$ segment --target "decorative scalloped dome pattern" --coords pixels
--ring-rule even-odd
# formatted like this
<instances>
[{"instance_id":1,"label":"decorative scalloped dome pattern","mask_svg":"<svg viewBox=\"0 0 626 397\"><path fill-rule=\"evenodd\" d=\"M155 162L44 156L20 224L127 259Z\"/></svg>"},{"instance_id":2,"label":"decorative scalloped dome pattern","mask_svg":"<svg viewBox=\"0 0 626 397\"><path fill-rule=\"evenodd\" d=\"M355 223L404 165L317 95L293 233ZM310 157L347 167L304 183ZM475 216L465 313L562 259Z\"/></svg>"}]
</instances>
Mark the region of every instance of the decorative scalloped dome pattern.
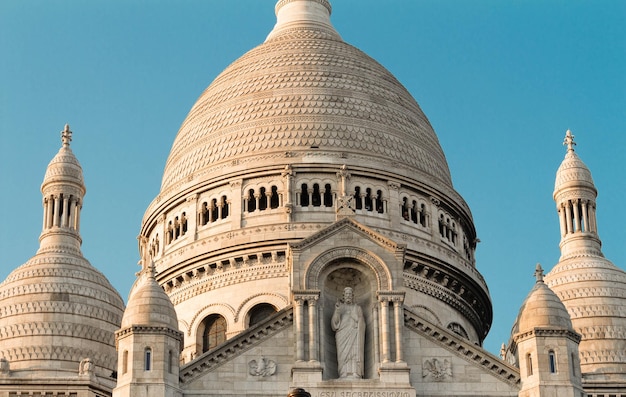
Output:
<instances>
[{"instance_id":1,"label":"decorative scalloped dome pattern","mask_svg":"<svg viewBox=\"0 0 626 397\"><path fill-rule=\"evenodd\" d=\"M566 154L564 159L558 169L556 174L555 187L555 194L566 185L574 182L578 185L587 186L596 189L590 171L584 163L573 150L569 150Z\"/></svg>"},{"instance_id":2,"label":"decorative scalloped dome pattern","mask_svg":"<svg viewBox=\"0 0 626 397\"><path fill-rule=\"evenodd\" d=\"M163 289L156 281L153 277L147 277L143 284L133 292L129 299L127 307L122 320L121 329L131 326L138 325L169 328L175 330L179 329L176 311L172 303Z\"/></svg>"},{"instance_id":3,"label":"decorative scalloped dome pattern","mask_svg":"<svg viewBox=\"0 0 626 397\"><path fill-rule=\"evenodd\" d=\"M77 373L79 361L89 356L97 367L97 374L108 378L116 368L116 356L114 334L120 324L124 308L123 300L105 277L82 257L65 252L37 255L12 272L0 286L0 354L11 362L11 369L47 369L56 371L61 370Z\"/></svg>"},{"instance_id":4,"label":"decorative scalloped dome pattern","mask_svg":"<svg viewBox=\"0 0 626 397\"><path fill-rule=\"evenodd\" d=\"M583 336L579 346L583 372L588 373L623 373L626 369L626 313L622 310L626 305L626 272L618 268L605 258L595 256L581 255L558 263L546 276L546 282L559 297L570 313L574 329Z\"/></svg>"},{"instance_id":5,"label":"decorative scalloped dome pattern","mask_svg":"<svg viewBox=\"0 0 626 397\"><path fill-rule=\"evenodd\" d=\"M557 296L543 281L539 281L535 285L522 305L517 322L517 328L513 332L526 332L536 328L556 328L573 330L572 323L569 315L564 305Z\"/></svg>"},{"instance_id":6,"label":"decorative scalloped dome pattern","mask_svg":"<svg viewBox=\"0 0 626 397\"><path fill-rule=\"evenodd\" d=\"M251 158L260 154L271 155L311 151L312 147L344 154L356 153L374 158L401 163L413 170L433 177L447 185L452 185L447 162L431 125L413 98L389 71L361 51L343 42L332 31L310 28L293 28L248 52L221 73L200 97L183 123L174 142L165 168L161 188L162 192L182 181L219 163Z\"/></svg>"},{"instance_id":7,"label":"decorative scalloped dome pattern","mask_svg":"<svg viewBox=\"0 0 626 397\"><path fill-rule=\"evenodd\" d=\"M82 168L80 164L69 146L63 146L50 162L47 168L42 185L42 187L50 183L54 182L56 183L61 182L77 184L84 187L84 182Z\"/></svg>"}]
</instances>

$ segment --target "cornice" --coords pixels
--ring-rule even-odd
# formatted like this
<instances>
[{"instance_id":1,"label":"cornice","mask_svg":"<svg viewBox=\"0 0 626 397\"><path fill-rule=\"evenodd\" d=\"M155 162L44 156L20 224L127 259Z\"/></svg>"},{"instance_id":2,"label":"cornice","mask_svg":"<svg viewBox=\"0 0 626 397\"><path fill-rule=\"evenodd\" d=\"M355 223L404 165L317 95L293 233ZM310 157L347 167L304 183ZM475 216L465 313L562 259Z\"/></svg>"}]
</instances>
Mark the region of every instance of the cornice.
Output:
<instances>
[{"instance_id":1,"label":"cornice","mask_svg":"<svg viewBox=\"0 0 626 397\"><path fill-rule=\"evenodd\" d=\"M191 382L206 372L211 371L221 365L245 351L272 337L277 333L289 327L293 324L293 308L289 306L263 322L239 334L220 346L200 356L180 369L180 380L182 384Z\"/></svg>"},{"instance_id":2,"label":"cornice","mask_svg":"<svg viewBox=\"0 0 626 397\"><path fill-rule=\"evenodd\" d=\"M472 344L449 331L427 321L405 307L404 314L404 318L407 328L425 337L429 340L443 347L457 356L476 366L480 367L486 372L503 381L513 387L520 388L520 374L518 369L485 351L480 347Z\"/></svg>"}]
</instances>

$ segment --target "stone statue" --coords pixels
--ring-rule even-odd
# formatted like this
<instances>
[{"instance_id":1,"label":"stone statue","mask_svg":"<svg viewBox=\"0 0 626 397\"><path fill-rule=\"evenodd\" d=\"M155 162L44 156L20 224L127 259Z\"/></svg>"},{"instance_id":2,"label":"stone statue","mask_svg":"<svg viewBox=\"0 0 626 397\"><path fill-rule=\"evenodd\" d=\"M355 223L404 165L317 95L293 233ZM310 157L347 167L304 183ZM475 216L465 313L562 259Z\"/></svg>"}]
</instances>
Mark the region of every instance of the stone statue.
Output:
<instances>
[{"instance_id":1,"label":"stone statue","mask_svg":"<svg viewBox=\"0 0 626 397\"><path fill-rule=\"evenodd\" d=\"M363 377L364 357L365 323L362 310L358 305L353 302L353 289L347 286L344 290L343 300L336 303L333 315L331 321L331 326L335 334L337 350L338 369L340 378L351 378L355 379Z\"/></svg>"},{"instance_id":2,"label":"stone statue","mask_svg":"<svg viewBox=\"0 0 626 397\"><path fill-rule=\"evenodd\" d=\"M2 357L1 359L0 357L0 374L8 374L10 371L10 364L8 360L6 358Z\"/></svg>"},{"instance_id":3,"label":"stone statue","mask_svg":"<svg viewBox=\"0 0 626 397\"><path fill-rule=\"evenodd\" d=\"M80 362L79 367L79 375L87 376L91 376L93 375L94 367L93 363L90 358L85 358Z\"/></svg>"}]
</instances>

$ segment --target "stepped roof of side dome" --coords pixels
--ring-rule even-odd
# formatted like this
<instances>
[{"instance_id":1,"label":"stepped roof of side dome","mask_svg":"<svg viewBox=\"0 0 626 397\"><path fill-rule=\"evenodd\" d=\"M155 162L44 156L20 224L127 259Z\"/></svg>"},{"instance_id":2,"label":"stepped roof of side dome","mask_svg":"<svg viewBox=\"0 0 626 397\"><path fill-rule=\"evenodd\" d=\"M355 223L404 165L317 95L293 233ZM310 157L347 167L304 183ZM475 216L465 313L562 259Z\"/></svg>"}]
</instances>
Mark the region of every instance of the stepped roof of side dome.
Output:
<instances>
[{"instance_id":1,"label":"stepped roof of side dome","mask_svg":"<svg viewBox=\"0 0 626 397\"><path fill-rule=\"evenodd\" d=\"M558 297L543 281L543 270L538 263L535 273L537 280L534 286L526 298L521 307L512 332L512 336L519 333L523 333L536 328L565 329L573 331L571 319L564 305Z\"/></svg>"},{"instance_id":2,"label":"stepped roof of side dome","mask_svg":"<svg viewBox=\"0 0 626 397\"><path fill-rule=\"evenodd\" d=\"M122 320L122 329L135 325L162 327L178 330L178 321L176 312L172 303L163 289L155 279L154 270L154 264L150 268L145 270L144 280L136 288L131 294Z\"/></svg>"},{"instance_id":3,"label":"stepped roof of side dome","mask_svg":"<svg viewBox=\"0 0 626 397\"><path fill-rule=\"evenodd\" d=\"M377 159L384 163L398 164L417 179L432 181L448 187L452 186L448 164L433 128L415 100L390 72L368 55L343 41L330 22L330 4L324 0L297 0L293 1L279 1L276 7L277 23L265 42L248 52L225 69L201 95L182 124L171 149L163 175L161 193L165 194L192 179L203 181L224 165L245 164L251 167L258 161L280 161L284 164L292 163L313 150L326 153L323 162L336 157L338 164L356 163L362 158Z\"/></svg>"},{"instance_id":4,"label":"stepped roof of side dome","mask_svg":"<svg viewBox=\"0 0 626 397\"><path fill-rule=\"evenodd\" d=\"M40 247L36 255L12 272L0 285L0 356L6 358L11 364L11 370L26 371L36 370L41 372L37 376L50 377L67 376L68 372L78 374L79 362L89 357L96 367L96 374L107 379L116 368L116 358L114 333L119 327L124 309L124 301L104 275L90 264L83 256L80 250L79 218L76 214L85 192L81 166L69 147L72 134L67 124L61 134L62 146L48 166L42 187L45 200L44 207L44 229L40 238ZM67 197L64 204L76 206L73 211L58 211L54 214L51 209L51 194ZM75 219L67 214L75 214Z\"/></svg>"},{"instance_id":5,"label":"stepped roof of side dome","mask_svg":"<svg viewBox=\"0 0 626 397\"><path fill-rule=\"evenodd\" d=\"M555 194L560 190L564 188L576 186L577 187L587 187L593 189L595 192L595 187L590 170L578 156L574 150L575 143L570 130L567 130L564 144L568 146L568 149L565 156L556 173L555 186L554 190Z\"/></svg>"}]
</instances>

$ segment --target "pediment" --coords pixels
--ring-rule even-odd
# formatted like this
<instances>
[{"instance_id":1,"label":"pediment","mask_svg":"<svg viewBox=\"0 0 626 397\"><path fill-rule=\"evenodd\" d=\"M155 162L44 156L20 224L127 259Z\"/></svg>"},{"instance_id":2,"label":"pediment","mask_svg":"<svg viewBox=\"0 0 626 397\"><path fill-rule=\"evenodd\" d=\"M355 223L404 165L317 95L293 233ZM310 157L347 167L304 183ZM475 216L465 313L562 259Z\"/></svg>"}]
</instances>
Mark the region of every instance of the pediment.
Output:
<instances>
[{"instance_id":1,"label":"pediment","mask_svg":"<svg viewBox=\"0 0 626 397\"><path fill-rule=\"evenodd\" d=\"M180 368L180 378L181 384L185 389L185 385L193 387L194 382L200 381L210 373L218 371L219 372L218 368L227 365L233 365L234 360L239 359L251 350L259 347L264 344L274 344L271 339L279 337L283 333L292 334L293 316L293 310L292 306L288 306L263 322L246 330L213 349L207 352ZM291 352L287 351L288 362L293 362ZM262 356L254 356L258 359ZM243 377L247 375L244 372Z\"/></svg>"},{"instance_id":2,"label":"pediment","mask_svg":"<svg viewBox=\"0 0 626 397\"><path fill-rule=\"evenodd\" d=\"M302 251L323 243L333 237L342 235L348 237L353 236L362 239L366 239L374 243L390 252L402 252L406 249L406 244L400 244L384 236L380 233L358 222L351 218L342 218L336 222L306 238L295 243L290 244L290 248L295 251Z\"/></svg>"},{"instance_id":3,"label":"pediment","mask_svg":"<svg viewBox=\"0 0 626 397\"><path fill-rule=\"evenodd\" d=\"M482 347L478 346L449 330L438 326L412 311L405 308L404 313L405 328L407 328L409 332L413 332L437 346L444 352L452 357L463 360L470 366L477 368L482 372L490 375L515 389L519 388L520 382L520 376L519 369L513 366L483 349ZM424 377L428 377L427 364L427 360L432 363L438 359L429 357L423 359L422 368ZM445 360L440 358L438 363L445 367ZM436 382L442 379L435 379Z\"/></svg>"}]
</instances>

